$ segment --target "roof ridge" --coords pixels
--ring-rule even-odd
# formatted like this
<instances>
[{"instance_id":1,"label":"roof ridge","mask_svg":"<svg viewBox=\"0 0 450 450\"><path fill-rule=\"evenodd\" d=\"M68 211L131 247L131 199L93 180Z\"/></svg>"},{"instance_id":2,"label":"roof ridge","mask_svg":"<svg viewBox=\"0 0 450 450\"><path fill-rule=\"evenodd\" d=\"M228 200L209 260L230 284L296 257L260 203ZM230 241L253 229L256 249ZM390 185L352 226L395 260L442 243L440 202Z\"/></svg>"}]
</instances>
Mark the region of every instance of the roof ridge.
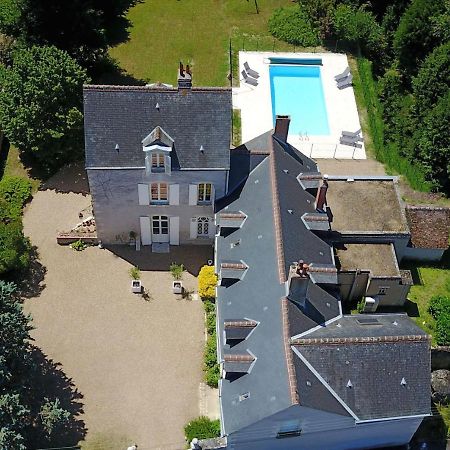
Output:
<instances>
[{"instance_id":1,"label":"roof ridge","mask_svg":"<svg viewBox=\"0 0 450 450\"><path fill-rule=\"evenodd\" d=\"M345 337L341 338L337 337L325 338L303 338L291 339L291 345L306 345L313 344L318 345L325 344L329 345L350 344L361 344L384 343L409 342L430 341L430 335L398 335L396 336L377 336L355 337Z\"/></svg>"},{"instance_id":2,"label":"roof ridge","mask_svg":"<svg viewBox=\"0 0 450 450\"><path fill-rule=\"evenodd\" d=\"M282 233L278 186L276 171L276 166L274 154L273 135L269 135L269 146L270 171L272 191L272 203L274 214L273 213L274 220L275 238L278 266L278 270L280 283L284 283L287 279L285 270L284 247Z\"/></svg>"},{"instance_id":3,"label":"roof ridge","mask_svg":"<svg viewBox=\"0 0 450 450\"><path fill-rule=\"evenodd\" d=\"M179 91L178 86L170 87L165 86L157 87L152 87L145 85L117 85L85 84L83 87L83 91L131 91L135 90L138 91L161 92L172 92L174 93ZM190 91L199 92L203 91L212 92L227 92L231 91L231 87L193 87L188 89ZM182 89L183 93L186 89Z\"/></svg>"},{"instance_id":4,"label":"roof ridge","mask_svg":"<svg viewBox=\"0 0 450 450\"><path fill-rule=\"evenodd\" d=\"M289 338L289 323L288 300L285 296L281 300L282 324L283 339L283 343L285 352L285 356L287 365L288 379L290 395L292 404L299 404L300 402L296 381L297 379L293 358L292 352L290 347Z\"/></svg>"}]
</instances>

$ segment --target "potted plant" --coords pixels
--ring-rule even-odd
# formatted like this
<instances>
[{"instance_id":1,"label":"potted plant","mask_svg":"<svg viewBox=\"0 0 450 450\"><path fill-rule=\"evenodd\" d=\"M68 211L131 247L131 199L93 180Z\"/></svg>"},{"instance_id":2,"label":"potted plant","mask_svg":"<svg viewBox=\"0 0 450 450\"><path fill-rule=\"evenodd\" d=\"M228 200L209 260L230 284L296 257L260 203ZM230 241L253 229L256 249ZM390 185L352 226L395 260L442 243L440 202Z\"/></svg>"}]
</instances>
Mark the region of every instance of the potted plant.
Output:
<instances>
[{"instance_id":1,"label":"potted plant","mask_svg":"<svg viewBox=\"0 0 450 450\"><path fill-rule=\"evenodd\" d=\"M131 246L135 246L136 244L136 238L137 236L135 231L130 231L129 234L129 245Z\"/></svg>"},{"instance_id":2,"label":"potted plant","mask_svg":"<svg viewBox=\"0 0 450 450\"><path fill-rule=\"evenodd\" d=\"M174 294L182 294L183 292L183 287L181 279L184 268L183 264L180 264L172 263L169 268L170 271L173 277L172 289Z\"/></svg>"},{"instance_id":3,"label":"potted plant","mask_svg":"<svg viewBox=\"0 0 450 450\"><path fill-rule=\"evenodd\" d=\"M141 293L142 291L142 286L140 278L140 272L139 268L137 266L133 267L129 270L129 273L132 279L131 284L131 289L133 293Z\"/></svg>"}]
</instances>

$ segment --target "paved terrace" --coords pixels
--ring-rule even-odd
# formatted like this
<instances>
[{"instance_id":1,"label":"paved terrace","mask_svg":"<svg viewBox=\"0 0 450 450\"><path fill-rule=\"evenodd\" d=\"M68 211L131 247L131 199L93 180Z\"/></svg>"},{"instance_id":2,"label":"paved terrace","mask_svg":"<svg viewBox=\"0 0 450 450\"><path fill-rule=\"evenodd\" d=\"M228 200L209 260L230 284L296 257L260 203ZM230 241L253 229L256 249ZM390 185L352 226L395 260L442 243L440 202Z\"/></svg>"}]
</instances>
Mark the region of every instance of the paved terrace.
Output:
<instances>
[{"instance_id":1,"label":"paved terrace","mask_svg":"<svg viewBox=\"0 0 450 450\"><path fill-rule=\"evenodd\" d=\"M242 133L242 142L246 142L273 128L273 124L269 69L269 58L274 57L322 59L321 74L322 83L330 131L330 136L310 136L305 139L297 134L289 134L288 141L306 155L313 158L323 158L362 159L366 158L364 143L361 149L339 144L339 138L343 130L348 131L355 131L361 128L353 88L349 87L341 90L336 87L334 76L342 72L349 65L345 54L323 53L283 53L261 52L240 52L239 54L239 76L241 80L239 88L233 88L233 109L241 109ZM244 82L241 72L244 68L244 62L248 62L251 69L259 71L258 86L254 87ZM295 133L296 129L290 132Z\"/></svg>"},{"instance_id":2,"label":"paved terrace","mask_svg":"<svg viewBox=\"0 0 450 450\"><path fill-rule=\"evenodd\" d=\"M137 254L129 247L118 248L120 257L108 250L94 247L78 252L57 245L55 237L58 230L68 229L79 221L78 213L91 203L87 194L82 169L66 171L48 183L49 189L37 192L31 204L27 206L24 218L24 230L38 250L40 262L48 270L40 288L25 301L26 312L32 313L34 329L32 333L36 345L65 372L81 395L80 401L84 411L79 418L84 421L87 429L86 449L122 449L134 442L144 449L182 449L184 445L183 427L187 421L199 415L199 384L202 379L202 356L204 345L203 307L199 300L184 300L171 294L172 277L167 271L171 261L184 262L188 270L183 277L184 284L191 289L196 288L196 274L200 266L212 257L212 249L207 247L196 250L179 248L174 253L152 256L147 249ZM130 291L129 262L141 266L143 285L150 291L151 297L148 301ZM63 445L75 445L72 441Z\"/></svg>"}]
</instances>

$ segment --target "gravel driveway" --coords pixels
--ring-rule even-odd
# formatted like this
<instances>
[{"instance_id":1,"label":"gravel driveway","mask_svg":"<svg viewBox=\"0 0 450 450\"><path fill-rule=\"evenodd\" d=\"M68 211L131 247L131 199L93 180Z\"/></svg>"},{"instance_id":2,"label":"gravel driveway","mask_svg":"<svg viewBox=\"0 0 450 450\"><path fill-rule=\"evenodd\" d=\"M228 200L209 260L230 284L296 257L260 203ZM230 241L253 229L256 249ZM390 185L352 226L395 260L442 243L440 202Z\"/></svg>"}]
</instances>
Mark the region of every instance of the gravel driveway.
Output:
<instances>
[{"instance_id":1,"label":"gravel driveway","mask_svg":"<svg viewBox=\"0 0 450 450\"><path fill-rule=\"evenodd\" d=\"M80 393L84 411L80 417L85 423L87 431L86 448L99 449L121 449L125 443L137 442L140 450L159 448L184 448L183 426L186 422L199 414L198 398L204 340L203 313L201 302L178 299L170 293L171 275L165 271L142 271L143 285L149 289L151 296L149 301L130 293L129 262L104 249L93 247L80 252L56 245L55 232L69 229L78 222L78 213L90 204L90 198L87 194L83 171L76 167L65 171L46 185L52 189L38 191L25 211L24 230L38 250L40 263L47 269L40 293L26 300L25 309L33 315L35 329L32 333L37 345L49 358L58 363ZM192 271L212 256L212 248L204 248L189 256L188 266ZM171 257L177 256L179 262L183 262L183 249L178 249L176 255L158 255L161 267L167 267ZM196 286L195 277L186 271L183 282L189 287Z\"/></svg>"}]
</instances>

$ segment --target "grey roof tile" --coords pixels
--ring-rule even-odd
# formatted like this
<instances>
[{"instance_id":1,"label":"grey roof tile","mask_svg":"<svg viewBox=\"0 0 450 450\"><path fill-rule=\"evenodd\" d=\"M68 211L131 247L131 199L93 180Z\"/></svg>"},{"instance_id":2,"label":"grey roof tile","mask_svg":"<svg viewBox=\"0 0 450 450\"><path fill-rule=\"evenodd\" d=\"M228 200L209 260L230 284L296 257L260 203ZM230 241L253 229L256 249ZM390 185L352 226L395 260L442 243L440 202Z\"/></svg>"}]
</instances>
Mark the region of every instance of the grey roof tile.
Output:
<instances>
[{"instance_id":1,"label":"grey roof tile","mask_svg":"<svg viewBox=\"0 0 450 450\"><path fill-rule=\"evenodd\" d=\"M174 89L157 89L141 87L85 86L83 93L84 99L86 167L144 167L144 155L142 149L142 140L159 125L175 142L174 147L180 168L187 169L229 168L229 156L231 128L231 90L223 88L198 88L178 90ZM199 152L202 145L205 152ZM119 153L114 149L119 145Z\"/></svg>"}]
</instances>

